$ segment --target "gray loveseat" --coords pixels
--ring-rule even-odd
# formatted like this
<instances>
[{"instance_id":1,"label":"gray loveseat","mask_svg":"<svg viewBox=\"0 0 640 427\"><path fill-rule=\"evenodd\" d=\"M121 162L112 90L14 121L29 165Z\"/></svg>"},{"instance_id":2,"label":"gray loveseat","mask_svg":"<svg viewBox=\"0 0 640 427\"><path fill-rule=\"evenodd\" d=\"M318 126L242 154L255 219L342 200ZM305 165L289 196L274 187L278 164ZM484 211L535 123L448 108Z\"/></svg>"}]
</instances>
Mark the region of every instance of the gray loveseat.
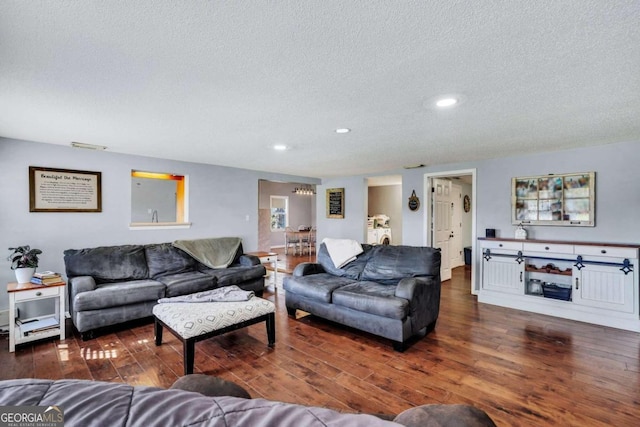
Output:
<instances>
[{"instance_id":1,"label":"gray loveseat","mask_svg":"<svg viewBox=\"0 0 640 427\"><path fill-rule=\"evenodd\" d=\"M95 329L152 316L152 308L160 298L184 295L231 285L236 285L245 290L252 290L258 295L263 293L265 269L257 257L244 254L241 243L230 265L225 268L209 268L170 243L142 245L128 245L65 250L63 254L68 281L69 309L73 323L84 339L92 337Z\"/></svg>"},{"instance_id":2,"label":"gray loveseat","mask_svg":"<svg viewBox=\"0 0 640 427\"><path fill-rule=\"evenodd\" d=\"M408 409L396 416L380 417L363 414L343 413L320 407L305 406L262 399L251 399L247 392L233 383L204 375L196 375L192 378L182 377L169 389L85 380L63 380L21 379L0 381L0 404L10 413L14 406L38 406L41 415L46 409L50 417L64 418L64 426L98 426L149 427L184 426L215 427L266 426L300 426L311 427L344 426L383 427L402 426L413 427L424 426L495 427L494 423L484 411L469 405L424 405Z\"/></svg>"},{"instance_id":3,"label":"gray loveseat","mask_svg":"<svg viewBox=\"0 0 640 427\"><path fill-rule=\"evenodd\" d=\"M362 245L364 252L342 268L336 268L330 257L324 242L318 250L317 263L302 263L295 268L292 276L284 278L285 299L288 312L293 317L297 308L317 316L393 340L395 350L403 351L410 337L433 330L438 317L441 291L440 268L441 256L438 248L382 245L378 246Z\"/></svg>"}]
</instances>

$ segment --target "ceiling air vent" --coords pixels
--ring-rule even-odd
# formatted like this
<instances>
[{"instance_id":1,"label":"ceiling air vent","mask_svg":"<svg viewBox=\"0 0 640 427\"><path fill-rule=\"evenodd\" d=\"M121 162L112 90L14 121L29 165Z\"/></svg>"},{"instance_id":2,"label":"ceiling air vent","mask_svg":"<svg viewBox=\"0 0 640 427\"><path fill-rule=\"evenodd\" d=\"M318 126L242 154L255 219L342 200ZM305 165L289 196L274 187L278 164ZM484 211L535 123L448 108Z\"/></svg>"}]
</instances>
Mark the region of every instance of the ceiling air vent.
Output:
<instances>
[{"instance_id":1,"label":"ceiling air vent","mask_svg":"<svg viewBox=\"0 0 640 427\"><path fill-rule=\"evenodd\" d=\"M108 148L105 146L97 145L84 143L76 142L71 142L71 146L75 148L79 148L93 150L105 150Z\"/></svg>"}]
</instances>

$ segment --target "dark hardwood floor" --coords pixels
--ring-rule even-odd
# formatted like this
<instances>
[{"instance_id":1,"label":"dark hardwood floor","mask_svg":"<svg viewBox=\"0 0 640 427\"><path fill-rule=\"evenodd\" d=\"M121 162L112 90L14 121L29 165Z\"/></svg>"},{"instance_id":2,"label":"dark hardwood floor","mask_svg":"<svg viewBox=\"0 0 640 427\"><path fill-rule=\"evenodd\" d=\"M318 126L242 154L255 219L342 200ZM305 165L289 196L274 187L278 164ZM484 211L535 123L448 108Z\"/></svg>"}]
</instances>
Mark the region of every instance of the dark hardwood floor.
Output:
<instances>
[{"instance_id":1,"label":"dark hardwood floor","mask_svg":"<svg viewBox=\"0 0 640 427\"><path fill-rule=\"evenodd\" d=\"M277 305L277 335L275 349L268 348L265 327L260 324L196 344L195 371L236 381L256 397L333 408L342 411L395 414L413 406L431 403L468 403L483 409L501 426L636 426L640 419L640 334L591 325L477 303L469 291L469 272L462 267L454 270L453 280L443 283L440 319L434 332L416 342L403 353L393 351L388 341L310 316L293 319L287 316L284 304L285 293L281 290L265 292L265 296ZM154 344L152 323L138 323L83 343L74 332L65 341L51 340L19 346L16 353L9 353L7 338L0 339L0 379L29 377L48 378L78 378L168 387L182 374L182 346L171 334L165 334L165 343L158 348Z\"/></svg>"}]
</instances>

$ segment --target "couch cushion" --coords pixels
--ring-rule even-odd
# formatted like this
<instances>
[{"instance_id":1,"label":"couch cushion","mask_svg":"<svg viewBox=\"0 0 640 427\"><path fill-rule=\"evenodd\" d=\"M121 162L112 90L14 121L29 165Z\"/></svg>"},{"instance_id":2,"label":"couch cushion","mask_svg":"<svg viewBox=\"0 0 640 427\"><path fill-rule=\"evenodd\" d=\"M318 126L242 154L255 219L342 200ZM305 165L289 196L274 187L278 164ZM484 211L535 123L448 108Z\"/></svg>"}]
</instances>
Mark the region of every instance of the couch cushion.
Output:
<instances>
[{"instance_id":1,"label":"couch cushion","mask_svg":"<svg viewBox=\"0 0 640 427\"><path fill-rule=\"evenodd\" d=\"M395 297L395 286L386 285L369 281L361 281L341 287L333 292L333 304L350 308L359 311L394 319L404 319L408 313L409 303L407 299Z\"/></svg>"},{"instance_id":2,"label":"couch cushion","mask_svg":"<svg viewBox=\"0 0 640 427\"><path fill-rule=\"evenodd\" d=\"M291 292L311 299L326 302L332 302L332 293L338 288L354 283L354 280L344 277L337 277L328 273L321 273L297 277L285 277L284 284L284 288L287 292Z\"/></svg>"},{"instance_id":3,"label":"couch cushion","mask_svg":"<svg viewBox=\"0 0 640 427\"><path fill-rule=\"evenodd\" d=\"M165 285L157 281L148 279L148 280L133 281L104 284L97 287L94 291L88 292L82 292L76 295L73 302L73 307L75 312L100 309L131 304L148 301L152 301L164 297L165 291Z\"/></svg>"},{"instance_id":4,"label":"couch cushion","mask_svg":"<svg viewBox=\"0 0 640 427\"><path fill-rule=\"evenodd\" d=\"M86 276L92 276L97 283L101 283L128 280L139 280L148 278L148 271L144 248L140 245L123 245L117 246L89 248L76 250L76 249L64 250L64 259L67 277Z\"/></svg>"},{"instance_id":5,"label":"couch cushion","mask_svg":"<svg viewBox=\"0 0 640 427\"><path fill-rule=\"evenodd\" d=\"M165 297L171 297L185 295L212 289L216 288L216 279L209 275L199 272L193 271L191 272L187 272L162 276L157 278L158 281L166 285Z\"/></svg>"},{"instance_id":6,"label":"couch cushion","mask_svg":"<svg viewBox=\"0 0 640 427\"><path fill-rule=\"evenodd\" d=\"M241 285L244 282L264 277L266 273L266 269L262 264L253 266L244 266L234 265L226 268L214 269L209 268L201 264L199 268L200 271L217 279L217 286Z\"/></svg>"},{"instance_id":7,"label":"couch cushion","mask_svg":"<svg viewBox=\"0 0 640 427\"><path fill-rule=\"evenodd\" d=\"M429 247L420 247L383 245L374 247L360 278L362 280L368 280L391 285L397 284L401 279L406 277L431 276L439 275L440 265L440 250Z\"/></svg>"},{"instance_id":8,"label":"couch cushion","mask_svg":"<svg viewBox=\"0 0 640 427\"><path fill-rule=\"evenodd\" d=\"M192 257L185 252L175 247L170 243L164 243L160 244L151 244L145 246L145 253L149 271L149 277L156 278L166 275L171 275L182 272L195 270L196 262Z\"/></svg>"},{"instance_id":9,"label":"couch cushion","mask_svg":"<svg viewBox=\"0 0 640 427\"><path fill-rule=\"evenodd\" d=\"M317 261L325 270L327 272L335 276L348 278L358 280L371 254L371 250L373 246L366 244L362 244L363 253L357 256L355 260L347 264L341 268L336 268L327 250L326 246L323 242L318 249Z\"/></svg>"}]
</instances>

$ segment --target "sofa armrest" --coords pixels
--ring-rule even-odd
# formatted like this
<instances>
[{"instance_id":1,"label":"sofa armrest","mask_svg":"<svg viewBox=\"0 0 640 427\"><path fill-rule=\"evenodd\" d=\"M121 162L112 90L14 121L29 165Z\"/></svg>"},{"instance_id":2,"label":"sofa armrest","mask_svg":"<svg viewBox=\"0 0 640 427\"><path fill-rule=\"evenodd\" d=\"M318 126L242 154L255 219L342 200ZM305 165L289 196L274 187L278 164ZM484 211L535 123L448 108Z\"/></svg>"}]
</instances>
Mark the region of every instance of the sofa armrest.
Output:
<instances>
[{"instance_id":1,"label":"sofa armrest","mask_svg":"<svg viewBox=\"0 0 640 427\"><path fill-rule=\"evenodd\" d=\"M432 277L424 276L426 277L410 277L402 279L398 284L396 288L395 295L397 297L406 299L411 301L422 292L419 287L426 286L433 286L434 282Z\"/></svg>"},{"instance_id":2,"label":"sofa armrest","mask_svg":"<svg viewBox=\"0 0 640 427\"><path fill-rule=\"evenodd\" d=\"M96 288L96 284L94 278L91 276L78 276L70 279L69 284L70 292L72 293L71 298L80 293L95 290Z\"/></svg>"},{"instance_id":3,"label":"sofa armrest","mask_svg":"<svg viewBox=\"0 0 640 427\"><path fill-rule=\"evenodd\" d=\"M398 415L393 421L407 427L415 427L431 425L453 425L461 427L495 427L496 425L486 412L480 409L470 405L456 404L427 404L408 409Z\"/></svg>"},{"instance_id":4,"label":"sofa armrest","mask_svg":"<svg viewBox=\"0 0 640 427\"><path fill-rule=\"evenodd\" d=\"M257 256L245 254L244 254L239 257L239 261L240 265L245 266L252 266L259 265L261 264L260 260Z\"/></svg>"},{"instance_id":5,"label":"sofa armrest","mask_svg":"<svg viewBox=\"0 0 640 427\"><path fill-rule=\"evenodd\" d=\"M441 284L439 276L425 276L406 278L402 279L396 287L395 296L401 298L407 299L409 303L412 325L415 331L419 330L431 324L437 320L439 314L439 310L441 289Z\"/></svg>"},{"instance_id":6,"label":"sofa armrest","mask_svg":"<svg viewBox=\"0 0 640 427\"><path fill-rule=\"evenodd\" d=\"M324 273L325 271L323 267L319 263L303 262L305 263L298 264L295 268L292 274L293 276L298 277L310 275L315 274Z\"/></svg>"},{"instance_id":7,"label":"sofa armrest","mask_svg":"<svg viewBox=\"0 0 640 427\"><path fill-rule=\"evenodd\" d=\"M69 304L69 312L73 314L75 311L74 306L74 302L75 296L81 293L86 292L92 291L96 289L96 282L92 276L77 276L69 279L68 282Z\"/></svg>"}]
</instances>

